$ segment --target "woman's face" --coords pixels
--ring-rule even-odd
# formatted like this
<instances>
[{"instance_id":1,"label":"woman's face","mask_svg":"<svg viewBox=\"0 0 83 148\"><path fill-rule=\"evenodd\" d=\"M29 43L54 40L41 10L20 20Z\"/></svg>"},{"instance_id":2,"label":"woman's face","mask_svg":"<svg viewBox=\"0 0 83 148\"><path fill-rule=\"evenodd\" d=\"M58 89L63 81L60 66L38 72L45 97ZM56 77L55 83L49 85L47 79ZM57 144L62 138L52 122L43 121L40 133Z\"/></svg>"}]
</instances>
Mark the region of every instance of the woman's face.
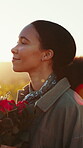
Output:
<instances>
[{"instance_id":1,"label":"woman's face","mask_svg":"<svg viewBox=\"0 0 83 148\"><path fill-rule=\"evenodd\" d=\"M13 65L13 70L17 72L28 72L35 71L39 68L40 68L41 63L41 59L43 50L40 49L39 35L38 34L36 30L32 24L31 24L27 26L21 31L21 32L19 36L18 42L17 45L10 51L13 53L13 57L12 61Z\"/></svg>"}]
</instances>

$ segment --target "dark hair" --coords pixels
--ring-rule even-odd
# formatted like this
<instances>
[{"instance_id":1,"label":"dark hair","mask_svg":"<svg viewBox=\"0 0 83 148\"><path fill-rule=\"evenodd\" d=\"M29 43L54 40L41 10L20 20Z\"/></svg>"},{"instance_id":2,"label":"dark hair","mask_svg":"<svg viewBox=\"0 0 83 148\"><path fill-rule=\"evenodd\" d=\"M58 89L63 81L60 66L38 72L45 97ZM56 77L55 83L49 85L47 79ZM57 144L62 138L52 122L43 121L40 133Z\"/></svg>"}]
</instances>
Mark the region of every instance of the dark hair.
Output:
<instances>
[{"instance_id":1,"label":"dark hair","mask_svg":"<svg viewBox=\"0 0 83 148\"><path fill-rule=\"evenodd\" d=\"M80 85L83 84L83 57L76 57L73 61L65 71L67 77L71 85L72 89L76 90L75 89Z\"/></svg>"},{"instance_id":2,"label":"dark hair","mask_svg":"<svg viewBox=\"0 0 83 148\"><path fill-rule=\"evenodd\" d=\"M60 75L61 77L62 70L64 67L71 63L75 55L76 51L76 47L75 42L71 34L63 27L58 24L48 21L42 20L38 20L31 23L32 24L33 24L35 28L39 35L40 39L41 47L42 45L43 49L52 49L54 51L53 64L53 69L55 73L57 73L58 77Z\"/></svg>"}]
</instances>

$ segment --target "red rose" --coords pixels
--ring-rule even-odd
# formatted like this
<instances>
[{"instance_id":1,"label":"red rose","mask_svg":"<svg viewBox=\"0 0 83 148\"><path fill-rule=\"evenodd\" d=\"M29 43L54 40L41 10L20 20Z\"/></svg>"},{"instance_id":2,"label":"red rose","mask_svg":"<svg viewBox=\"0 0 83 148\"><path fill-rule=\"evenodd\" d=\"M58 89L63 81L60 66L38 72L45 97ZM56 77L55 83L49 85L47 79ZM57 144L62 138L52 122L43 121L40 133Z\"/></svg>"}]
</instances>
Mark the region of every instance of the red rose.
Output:
<instances>
[{"instance_id":1,"label":"red rose","mask_svg":"<svg viewBox=\"0 0 83 148\"><path fill-rule=\"evenodd\" d=\"M26 101L19 101L16 106L17 106L18 110L18 113L21 113L26 106L27 103L28 105L28 102Z\"/></svg>"},{"instance_id":2,"label":"red rose","mask_svg":"<svg viewBox=\"0 0 83 148\"><path fill-rule=\"evenodd\" d=\"M1 100L0 103L0 111L4 112L9 111L15 108L16 104L15 106L15 101L13 100L10 101L6 99L5 100Z\"/></svg>"}]
</instances>

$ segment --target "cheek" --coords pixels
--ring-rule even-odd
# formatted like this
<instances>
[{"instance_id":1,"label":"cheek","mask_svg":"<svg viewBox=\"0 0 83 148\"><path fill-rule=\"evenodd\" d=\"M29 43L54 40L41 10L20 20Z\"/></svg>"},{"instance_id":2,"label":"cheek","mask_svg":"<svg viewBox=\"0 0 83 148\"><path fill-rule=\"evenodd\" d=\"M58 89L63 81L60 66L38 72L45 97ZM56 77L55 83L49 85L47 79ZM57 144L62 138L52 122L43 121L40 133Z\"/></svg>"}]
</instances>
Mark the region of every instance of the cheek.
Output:
<instances>
[{"instance_id":1,"label":"cheek","mask_svg":"<svg viewBox=\"0 0 83 148\"><path fill-rule=\"evenodd\" d=\"M40 62L41 58L41 52L38 51L36 52L37 51L33 52L29 51L31 52L26 52L23 56L22 54L24 60L25 59L31 61L38 61L39 60Z\"/></svg>"},{"instance_id":2,"label":"cheek","mask_svg":"<svg viewBox=\"0 0 83 148\"><path fill-rule=\"evenodd\" d=\"M29 54L23 57L23 59L22 59L25 63L34 64L40 63L41 59L40 55L38 53L36 54L32 53L34 54Z\"/></svg>"},{"instance_id":3,"label":"cheek","mask_svg":"<svg viewBox=\"0 0 83 148\"><path fill-rule=\"evenodd\" d=\"M24 58L23 62L22 62L24 66L27 70L31 70L32 68L32 71L35 67L36 68L40 67L41 63L41 58L40 54L36 53L31 53L33 54L30 54Z\"/></svg>"},{"instance_id":4,"label":"cheek","mask_svg":"<svg viewBox=\"0 0 83 148\"><path fill-rule=\"evenodd\" d=\"M20 58L22 63L26 64L29 63L29 64L33 63L33 64L37 63L41 61L41 56L42 52L40 51L38 46L34 47L33 46L30 46L26 48L25 46L25 48L23 47L20 48L19 53Z\"/></svg>"}]
</instances>

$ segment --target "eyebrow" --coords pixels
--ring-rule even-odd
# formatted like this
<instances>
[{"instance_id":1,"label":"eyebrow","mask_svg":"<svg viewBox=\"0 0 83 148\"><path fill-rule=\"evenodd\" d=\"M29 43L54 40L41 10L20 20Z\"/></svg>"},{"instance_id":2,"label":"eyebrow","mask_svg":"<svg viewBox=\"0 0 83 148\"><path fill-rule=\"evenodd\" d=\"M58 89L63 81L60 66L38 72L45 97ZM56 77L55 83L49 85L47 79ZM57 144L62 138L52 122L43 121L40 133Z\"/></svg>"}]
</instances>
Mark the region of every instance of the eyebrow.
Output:
<instances>
[{"instance_id":1,"label":"eyebrow","mask_svg":"<svg viewBox=\"0 0 83 148\"><path fill-rule=\"evenodd\" d=\"M29 43L30 41L30 40L23 36L22 36L18 38L20 39L24 39L28 41Z\"/></svg>"}]
</instances>

